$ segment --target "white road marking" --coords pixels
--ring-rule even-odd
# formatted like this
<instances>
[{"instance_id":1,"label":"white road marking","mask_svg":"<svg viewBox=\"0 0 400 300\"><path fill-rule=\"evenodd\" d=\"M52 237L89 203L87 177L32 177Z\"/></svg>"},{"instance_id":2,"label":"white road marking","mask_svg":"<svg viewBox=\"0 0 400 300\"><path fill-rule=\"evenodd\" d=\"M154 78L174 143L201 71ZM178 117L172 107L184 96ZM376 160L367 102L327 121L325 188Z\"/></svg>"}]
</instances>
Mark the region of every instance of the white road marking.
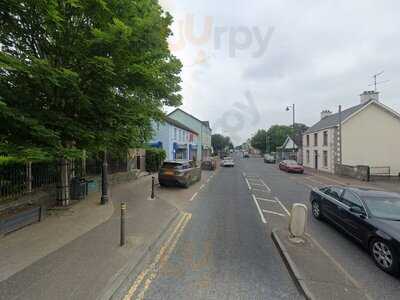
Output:
<instances>
[{"instance_id":1,"label":"white road marking","mask_svg":"<svg viewBox=\"0 0 400 300\"><path fill-rule=\"evenodd\" d=\"M265 213L272 214L284 217L287 215L279 213L272 211L263 209L262 211Z\"/></svg>"},{"instance_id":2,"label":"white road marking","mask_svg":"<svg viewBox=\"0 0 400 300\"><path fill-rule=\"evenodd\" d=\"M247 182L248 190L251 190L251 187L248 180L246 179L248 178L245 178L246 184Z\"/></svg>"},{"instance_id":3,"label":"white road marking","mask_svg":"<svg viewBox=\"0 0 400 300\"><path fill-rule=\"evenodd\" d=\"M190 199L189 201L193 201L198 194L198 192L197 192L194 194L193 195Z\"/></svg>"},{"instance_id":4,"label":"white road marking","mask_svg":"<svg viewBox=\"0 0 400 300\"><path fill-rule=\"evenodd\" d=\"M275 197L275 199L276 199L278 203L287 214L289 216L291 215L287 208L282 204L278 197Z\"/></svg>"},{"instance_id":5,"label":"white road marking","mask_svg":"<svg viewBox=\"0 0 400 300\"><path fill-rule=\"evenodd\" d=\"M276 203L279 201L268 199L257 197L255 198L258 200L268 202Z\"/></svg>"},{"instance_id":6,"label":"white road marking","mask_svg":"<svg viewBox=\"0 0 400 300\"><path fill-rule=\"evenodd\" d=\"M262 184L254 183L250 182L251 185L260 186L265 186Z\"/></svg>"},{"instance_id":7,"label":"white road marking","mask_svg":"<svg viewBox=\"0 0 400 300\"><path fill-rule=\"evenodd\" d=\"M266 187L268 191L271 192L271 188L261 179L260 180L265 187L265 189Z\"/></svg>"},{"instance_id":8,"label":"white road marking","mask_svg":"<svg viewBox=\"0 0 400 300\"><path fill-rule=\"evenodd\" d=\"M261 209L255 196L254 195L253 193L252 196L252 197L256 205L262 221L265 225L266 223L266 221L262 211L261 210Z\"/></svg>"},{"instance_id":9,"label":"white road marking","mask_svg":"<svg viewBox=\"0 0 400 300\"><path fill-rule=\"evenodd\" d=\"M256 191L269 192L271 191L260 189L254 188L251 190Z\"/></svg>"},{"instance_id":10,"label":"white road marking","mask_svg":"<svg viewBox=\"0 0 400 300\"><path fill-rule=\"evenodd\" d=\"M242 172L243 176L246 177L246 173L244 172Z\"/></svg>"}]
</instances>

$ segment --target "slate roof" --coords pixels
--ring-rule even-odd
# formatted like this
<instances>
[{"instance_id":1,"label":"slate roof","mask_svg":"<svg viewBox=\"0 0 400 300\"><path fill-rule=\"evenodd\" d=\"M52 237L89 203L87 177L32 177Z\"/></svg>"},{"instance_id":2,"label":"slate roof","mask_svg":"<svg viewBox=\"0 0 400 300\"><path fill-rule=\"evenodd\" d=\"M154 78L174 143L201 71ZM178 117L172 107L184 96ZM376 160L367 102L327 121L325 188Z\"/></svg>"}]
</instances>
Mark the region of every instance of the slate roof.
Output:
<instances>
[{"instance_id":1,"label":"slate roof","mask_svg":"<svg viewBox=\"0 0 400 300\"><path fill-rule=\"evenodd\" d=\"M174 125L174 126L185 130L193 133L197 135L199 134L197 132L193 130L181 123L167 116L165 118L165 122L170 123L168 124Z\"/></svg>"},{"instance_id":2,"label":"slate roof","mask_svg":"<svg viewBox=\"0 0 400 300\"><path fill-rule=\"evenodd\" d=\"M309 128L304 134L306 134L313 133L318 131L336 126L339 124L339 113L335 113L322 119L318 122ZM365 103L354 106L342 111L342 121L346 119L351 115L356 112L369 103L369 101L365 102Z\"/></svg>"},{"instance_id":3,"label":"slate roof","mask_svg":"<svg viewBox=\"0 0 400 300\"><path fill-rule=\"evenodd\" d=\"M176 108L175 110L168 114L168 116L170 116L176 112L179 111L183 112L183 113L192 118L203 124L203 125L207 127L211 130L211 129L210 125L208 121L203 121L194 116L183 110L179 108Z\"/></svg>"}]
</instances>

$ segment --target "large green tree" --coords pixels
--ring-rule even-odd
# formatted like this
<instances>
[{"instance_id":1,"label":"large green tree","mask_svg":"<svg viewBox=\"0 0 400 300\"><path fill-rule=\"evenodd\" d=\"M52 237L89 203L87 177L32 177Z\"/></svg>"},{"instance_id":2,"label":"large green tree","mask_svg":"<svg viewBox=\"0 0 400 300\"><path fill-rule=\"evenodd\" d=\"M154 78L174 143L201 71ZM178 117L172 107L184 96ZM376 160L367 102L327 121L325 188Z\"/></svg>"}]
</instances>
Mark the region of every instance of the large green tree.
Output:
<instances>
[{"instance_id":1,"label":"large green tree","mask_svg":"<svg viewBox=\"0 0 400 300\"><path fill-rule=\"evenodd\" d=\"M217 152L223 151L227 149L225 148L233 149L233 145L230 139L230 137L221 135L222 134L213 134L211 137L211 143L214 151Z\"/></svg>"},{"instance_id":2,"label":"large green tree","mask_svg":"<svg viewBox=\"0 0 400 300\"><path fill-rule=\"evenodd\" d=\"M266 136L267 131L263 129L259 129L252 137L250 140L250 142L251 146L259 150L264 153L266 152L266 143L267 145Z\"/></svg>"},{"instance_id":3,"label":"large green tree","mask_svg":"<svg viewBox=\"0 0 400 300\"><path fill-rule=\"evenodd\" d=\"M170 35L171 16L163 11L156 0L7 0L0 3L0 151L9 155L38 157L43 156L72 157L78 154L77 149L99 150L107 148L123 149L144 142L151 132L150 120L162 118L162 105L178 105L181 101L179 93L181 63L169 52L167 40Z\"/></svg>"}]
</instances>

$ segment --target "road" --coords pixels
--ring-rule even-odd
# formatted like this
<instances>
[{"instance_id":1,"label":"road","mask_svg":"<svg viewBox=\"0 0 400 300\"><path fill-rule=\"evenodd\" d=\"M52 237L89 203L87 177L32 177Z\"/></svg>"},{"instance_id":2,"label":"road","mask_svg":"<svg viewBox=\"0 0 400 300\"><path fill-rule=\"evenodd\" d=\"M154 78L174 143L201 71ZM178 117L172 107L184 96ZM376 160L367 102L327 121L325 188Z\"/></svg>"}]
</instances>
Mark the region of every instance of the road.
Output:
<instances>
[{"instance_id":1,"label":"road","mask_svg":"<svg viewBox=\"0 0 400 300\"><path fill-rule=\"evenodd\" d=\"M330 224L315 220L309 213L309 217L307 230L350 275L364 288L373 299L400 299L400 281L377 268L369 256L370 255L344 234L340 232ZM315 176L296 174L288 174L279 170L276 165L264 164L261 158L251 158L246 160L239 160L236 167L241 170L248 176L256 176L262 180L271 190L270 197L274 200L277 198L283 205L289 209L293 203L304 203L310 208L308 200L309 194L312 187L318 187L329 184L334 186L337 182L322 179ZM275 211L285 216L284 209L279 209L279 206L271 202L274 206L268 202L260 200L261 209ZM276 218L276 215L272 215L265 211L263 214L267 221L272 218Z\"/></svg>"},{"instance_id":2,"label":"road","mask_svg":"<svg viewBox=\"0 0 400 300\"><path fill-rule=\"evenodd\" d=\"M290 277L275 247L267 234L265 225L259 217L256 206L249 192L241 171L236 168L222 168L194 197L187 200L190 204L188 211L191 217L170 255L164 255L167 261L163 267L153 275L148 275L139 289L134 282L128 299L264 299L302 299Z\"/></svg>"}]
</instances>

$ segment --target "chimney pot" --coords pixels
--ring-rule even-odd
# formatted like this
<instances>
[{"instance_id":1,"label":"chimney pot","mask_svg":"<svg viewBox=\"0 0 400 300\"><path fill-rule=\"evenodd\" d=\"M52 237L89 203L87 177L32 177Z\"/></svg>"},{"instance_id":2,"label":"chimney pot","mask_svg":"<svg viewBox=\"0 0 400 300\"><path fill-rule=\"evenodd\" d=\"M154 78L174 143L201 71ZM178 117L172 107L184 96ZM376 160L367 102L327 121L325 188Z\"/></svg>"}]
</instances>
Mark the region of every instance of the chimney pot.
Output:
<instances>
[{"instance_id":1,"label":"chimney pot","mask_svg":"<svg viewBox=\"0 0 400 300\"><path fill-rule=\"evenodd\" d=\"M321 120L331 115L332 113L331 111L327 110L323 110L321 113Z\"/></svg>"},{"instance_id":2,"label":"chimney pot","mask_svg":"<svg viewBox=\"0 0 400 300\"><path fill-rule=\"evenodd\" d=\"M361 104L363 104L372 100L377 101L379 101L379 92L373 91L364 91L360 96Z\"/></svg>"}]
</instances>

